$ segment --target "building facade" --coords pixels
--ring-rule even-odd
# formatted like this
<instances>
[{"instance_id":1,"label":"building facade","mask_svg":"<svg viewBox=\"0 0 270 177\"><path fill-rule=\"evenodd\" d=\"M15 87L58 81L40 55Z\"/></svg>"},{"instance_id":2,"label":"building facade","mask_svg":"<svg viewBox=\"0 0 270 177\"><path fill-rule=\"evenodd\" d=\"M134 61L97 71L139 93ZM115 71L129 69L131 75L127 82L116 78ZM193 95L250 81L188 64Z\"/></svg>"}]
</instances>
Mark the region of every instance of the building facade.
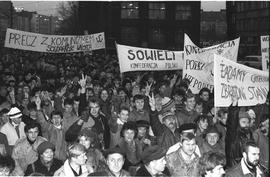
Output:
<instances>
[{"instance_id":1,"label":"building facade","mask_svg":"<svg viewBox=\"0 0 270 177\"><path fill-rule=\"evenodd\" d=\"M5 39L6 29L9 27L11 27L12 21L12 17L13 5L11 1L0 1L0 43L1 47L2 45L3 44Z\"/></svg>"},{"instance_id":2,"label":"building facade","mask_svg":"<svg viewBox=\"0 0 270 177\"><path fill-rule=\"evenodd\" d=\"M269 7L270 9L269 1L226 1L227 15L227 22L228 28L227 33L229 38L232 39L236 38L240 36L240 45L239 52L238 56L241 58L250 55L261 55L260 48L260 36L265 35L269 35L270 30L269 23Z\"/></svg>"},{"instance_id":3,"label":"building facade","mask_svg":"<svg viewBox=\"0 0 270 177\"><path fill-rule=\"evenodd\" d=\"M105 31L107 49L115 50L115 42L121 44L142 47L173 50L183 50L184 38L184 33L187 33L196 44L198 44L200 39L200 2L186 2L182 1L174 2L139 2L124 1L120 2L79 2L78 13L80 28L80 32L82 35L84 30L88 30L89 34Z\"/></svg>"},{"instance_id":4,"label":"building facade","mask_svg":"<svg viewBox=\"0 0 270 177\"><path fill-rule=\"evenodd\" d=\"M219 11L205 11L201 10L201 22L200 26L201 30L200 41L203 45L203 46L207 46L217 44L223 42L227 39L227 27L226 14L226 10L223 9Z\"/></svg>"}]
</instances>

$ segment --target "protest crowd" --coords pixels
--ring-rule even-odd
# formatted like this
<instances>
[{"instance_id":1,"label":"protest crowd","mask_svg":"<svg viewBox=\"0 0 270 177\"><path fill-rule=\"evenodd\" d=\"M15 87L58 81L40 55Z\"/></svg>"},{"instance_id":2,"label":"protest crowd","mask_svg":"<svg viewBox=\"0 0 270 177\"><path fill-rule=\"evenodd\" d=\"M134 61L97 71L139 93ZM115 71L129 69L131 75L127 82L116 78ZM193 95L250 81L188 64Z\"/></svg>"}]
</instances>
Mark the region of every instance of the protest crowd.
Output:
<instances>
[{"instance_id":1,"label":"protest crowd","mask_svg":"<svg viewBox=\"0 0 270 177\"><path fill-rule=\"evenodd\" d=\"M183 77L183 72L178 70L158 71L137 71L121 73L117 59L117 55L98 53L91 54L82 52L70 53L48 53L2 48L0 56L0 176L113 176L117 177L134 176L220 177L265 176L269 175L269 93L265 102L250 106L238 106L239 98L237 94L232 94L228 105L223 107L216 107L214 101L214 92L206 87L201 88L195 95L190 89L191 80Z\"/></svg>"}]
</instances>

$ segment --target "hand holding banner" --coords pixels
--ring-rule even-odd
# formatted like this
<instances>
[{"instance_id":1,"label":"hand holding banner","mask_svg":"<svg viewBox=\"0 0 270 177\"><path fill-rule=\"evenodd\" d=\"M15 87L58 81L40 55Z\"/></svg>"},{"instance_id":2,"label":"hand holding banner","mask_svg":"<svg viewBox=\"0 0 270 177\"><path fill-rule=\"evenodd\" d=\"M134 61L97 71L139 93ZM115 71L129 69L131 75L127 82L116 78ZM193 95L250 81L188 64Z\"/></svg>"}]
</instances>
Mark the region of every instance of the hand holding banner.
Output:
<instances>
[{"instance_id":1,"label":"hand holding banner","mask_svg":"<svg viewBox=\"0 0 270 177\"><path fill-rule=\"evenodd\" d=\"M248 67L244 65L234 62L223 57L218 55L214 55L214 81L215 85L214 94L214 102L216 107L228 107L232 103L231 99L232 95L237 94L238 98L239 98L238 102L238 106L251 106L259 104L265 103L266 99L269 89L269 73L267 72Z\"/></svg>"}]
</instances>

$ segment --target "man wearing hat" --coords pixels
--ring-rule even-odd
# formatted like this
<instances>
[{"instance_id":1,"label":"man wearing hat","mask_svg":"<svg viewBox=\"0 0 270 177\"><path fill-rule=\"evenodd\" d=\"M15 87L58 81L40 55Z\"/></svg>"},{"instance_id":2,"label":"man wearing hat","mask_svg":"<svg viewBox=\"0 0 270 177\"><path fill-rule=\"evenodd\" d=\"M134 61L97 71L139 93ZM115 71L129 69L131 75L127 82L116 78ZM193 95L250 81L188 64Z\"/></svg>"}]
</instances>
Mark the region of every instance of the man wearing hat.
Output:
<instances>
[{"instance_id":1,"label":"man wearing hat","mask_svg":"<svg viewBox=\"0 0 270 177\"><path fill-rule=\"evenodd\" d=\"M124 177L130 176L130 174L126 171L122 169L125 161L125 155L123 151L117 146L116 147L108 149L109 150L105 151L105 156L106 160L107 168L104 169L104 171L96 172L89 175L90 176L99 176Z\"/></svg>"},{"instance_id":2,"label":"man wearing hat","mask_svg":"<svg viewBox=\"0 0 270 177\"><path fill-rule=\"evenodd\" d=\"M136 176L150 176L148 177L155 176L161 176L164 174L162 173L165 169L166 163L165 157L166 153L166 149L164 149L157 145L155 145L145 149L142 154L142 158L143 164L138 170L137 169Z\"/></svg>"},{"instance_id":3,"label":"man wearing hat","mask_svg":"<svg viewBox=\"0 0 270 177\"><path fill-rule=\"evenodd\" d=\"M0 132L6 135L8 142L9 145L11 149L12 150L17 140L26 136L24 130L25 125L23 121L22 123L22 112L16 107L12 107L7 114L9 117L9 121L7 122L1 127Z\"/></svg>"},{"instance_id":4,"label":"man wearing hat","mask_svg":"<svg viewBox=\"0 0 270 177\"><path fill-rule=\"evenodd\" d=\"M45 176L53 176L54 172L60 168L63 164L63 162L62 161L55 158L54 159L55 145L49 142L50 141L45 141L38 146L37 151L39 155L39 156L38 160L28 166L26 172L25 171L25 176L27 176L35 172L43 174Z\"/></svg>"},{"instance_id":5,"label":"man wearing hat","mask_svg":"<svg viewBox=\"0 0 270 177\"><path fill-rule=\"evenodd\" d=\"M217 152L221 154L225 155L225 150L223 145L224 141L223 143L220 138L221 138L221 134L217 129L215 126L209 126L206 131L203 137L204 139L201 146L200 147L200 151L202 155L203 155L208 152Z\"/></svg>"},{"instance_id":6,"label":"man wearing hat","mask_svg":"<svg viewBox=\"0 0 270 177\"><path fill-rule=\"evenodd\" d=\"M156 138L150 135L149 134L149 126L150 126L149 122L148 122L144 120L138 120L140 121L136 121L137 128L138 132L137 138L142 147L142 151L143 150L147 147L152 145L157 142L155 140L155 139Z\"/></svg>"},{"instance_id":7,"label":"man wearing hat","mask_svg":"<svg viewBox=\"0 0 270 177\"><path fill-rule=\"evenodd\" d=\"M162 123L160 122L158 117L158 113L155 109L155 101L154 96L153 94L151 98L149 95L149 102L151 109L150 120L150 124L156 137L157 137L157 142L160 146L165 148L167 149L171 146L172 146L178 142L180 137L178 130L177 132L176 118L174 113L170 111L168 111L164 113L160 116Z\"/></svg>"},{"instance_id":8,"label":"man wearing hat","mask_svg":"<svg viewBox=\"0 0 270 177\"><path fill-rule=\"evenodd\" d=\"M226 163L227 167L231 167L237 164L241 161L242 155L242 150L245 143L246 142L250 140L253 140L253 137L252 132L250 128L250 117L248 113L239 109L238 104L238 97L235 93L235 95L232 95L232 104L229 106L228 111L228 119L226 125L227 130L225 139L225 143Z\"/></svg>"}]
</instances>

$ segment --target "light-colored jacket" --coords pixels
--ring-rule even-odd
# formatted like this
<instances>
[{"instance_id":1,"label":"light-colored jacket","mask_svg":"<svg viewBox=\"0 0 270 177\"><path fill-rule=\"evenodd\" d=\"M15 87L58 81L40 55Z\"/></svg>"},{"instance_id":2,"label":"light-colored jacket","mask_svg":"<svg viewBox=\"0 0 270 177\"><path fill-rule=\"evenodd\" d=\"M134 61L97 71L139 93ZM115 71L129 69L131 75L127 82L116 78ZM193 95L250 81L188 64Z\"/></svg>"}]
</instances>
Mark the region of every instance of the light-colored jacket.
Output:
<instances>
[{"instance_id":1,"label":"light-colored jacket","mask_svg":"<svg viewBox=\"0 0 270 177\"><path fill-rule=\"evenodd\" d=\"M0 132L6 135L8 142L8 143L10 146L14 146L16 142L19 138L23 138L26 137L24 130L25 125L22 121L19 125L19 129L20 137L18 137L15 127L9 122L7 122L1 127Z\"/></svg>"},{"instance_id":2,"label":"light-colored jacket","mask_svg":"<svg viewBox=\"0 0 270 177\"><path fill-rule=\"evenodd\" d=\"M55 157L58 159L63 161L66 160L66 154L67 144L65 140L65 134L63 129L62 128L60 129L56 128L53 124L46 120L43 113L40 111L38 111L37 114L37 122L41 125L42 129L42 134L46 139L55 145Z\"/></svg>"},{"instance_id":3,"label":"light-colored jacket","mask_svg":"<svg viewBox=\"0 0 270 177\"><path fill-rule=\"evenodd\" d=\"M12 152L12 157L15 161L15 168L13 172L13 175L24 175L25 170L26 170L28 165L33 163L38 159L38 155L37 148L42 142L46 141L46 139L42 137L38 136L35 142L31 145L28 141L26 137L18 140L15 145Z\"/></svg>"},{"instance_id":4,"label":"light-colored jacket","mask_svg":"<svg viewBox=\"0 0 270 177\"><path fill-rule=\"evenodd\" d=\"M64 165L54 173L54 176L69 177L75 177L73 172L69 164L69 160L67 159L64 163ZM84 177L85 175L85 177L89 175L87 174L94 172L92 171L89 172L85 165L82 165L81 167L82 171L82 175L80 176Z\"/></svg>"}]
</instances>

